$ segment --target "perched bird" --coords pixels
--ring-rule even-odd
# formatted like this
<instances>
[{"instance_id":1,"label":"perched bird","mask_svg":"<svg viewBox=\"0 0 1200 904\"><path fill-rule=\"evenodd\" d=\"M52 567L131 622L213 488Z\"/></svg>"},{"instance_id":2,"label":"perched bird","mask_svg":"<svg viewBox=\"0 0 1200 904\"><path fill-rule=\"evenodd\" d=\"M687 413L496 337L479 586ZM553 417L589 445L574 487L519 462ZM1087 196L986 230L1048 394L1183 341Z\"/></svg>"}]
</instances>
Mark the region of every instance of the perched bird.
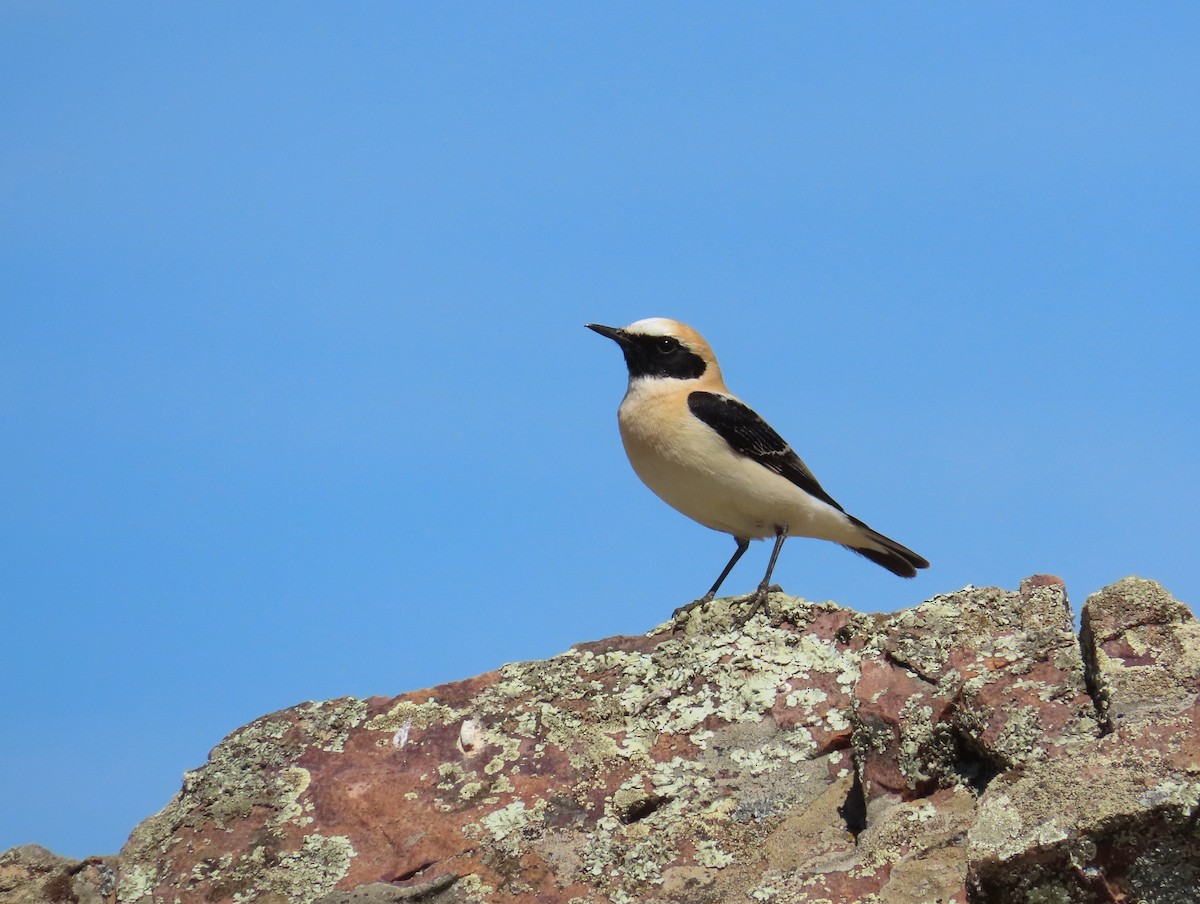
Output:
<instances>
[{"instance_id":1,"label":"perched bird","mask_svg":"<svg viewBox=\"0 0 1200 904\"><path fill-rule=\"evenodd\" d=\"M590 324L586 327L615 341L622 349L629 373L628 389L618 411L620 432L629 461L640 479L666 503L704 526L732 535L738 547L706 595L675 611L675 617L711 600L752 539L776 538L767 569L741 622L747 621L763 606L780 549L789 534L837 542L904 578L929 565L925 559L852 517L826 492L795 452L765 421L726 387L716 357L707 342L690 326L668 319L651 317L621 328Z\"/></svg>"}]
</instances>

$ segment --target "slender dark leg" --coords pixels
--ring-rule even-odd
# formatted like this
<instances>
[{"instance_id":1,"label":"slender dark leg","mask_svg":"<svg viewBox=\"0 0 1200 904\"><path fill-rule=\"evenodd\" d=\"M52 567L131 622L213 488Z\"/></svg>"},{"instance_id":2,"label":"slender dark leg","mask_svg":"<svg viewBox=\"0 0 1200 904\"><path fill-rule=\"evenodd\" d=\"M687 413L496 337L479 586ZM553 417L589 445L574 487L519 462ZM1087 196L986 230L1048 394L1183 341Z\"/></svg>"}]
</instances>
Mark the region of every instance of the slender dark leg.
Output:
<instances>
[{"instance_id":1,"label":"slender dark leg","mask_svg":"<svg viewBox=\"0 0 1200 904\"><path fill-rule=\"evenodd\" d=\"M713 600L719 588L736 563L749 547L749 539L734 537L738 547L732 557L722 571L714 584L706 595L690 603L680 607L675 610L672 617L676 618L691 611L695 607L704 605Z\"/></svg>"},{"instance_id":2,"label":"slender dark leg","mask_svg":"<svg viewBox=\"0 0 1200 904\"><path fill-rule=\"evenodd\" d=\"M776 539L765 575L757 590L751 595L750 608L736 621L739 627L743 625L756 615L762 608L767 596L772 573L784 542L789 534L786 526L776 527Z\"/></svg>"}]
</instances>

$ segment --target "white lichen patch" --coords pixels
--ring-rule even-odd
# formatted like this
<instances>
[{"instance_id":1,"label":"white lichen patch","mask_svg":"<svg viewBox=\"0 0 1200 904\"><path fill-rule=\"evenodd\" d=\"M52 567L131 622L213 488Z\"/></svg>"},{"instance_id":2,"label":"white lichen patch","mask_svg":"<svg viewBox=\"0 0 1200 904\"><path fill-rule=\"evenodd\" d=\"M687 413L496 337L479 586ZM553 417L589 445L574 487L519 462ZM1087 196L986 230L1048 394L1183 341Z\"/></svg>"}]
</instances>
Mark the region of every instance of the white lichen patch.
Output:
<instances>
[{"instance_id":1,"label":"white lichen patch","mask_svg":"<svg viewBox=\"0 0 1200 904\"><path fill-rule=\"evenodd\" d=\"M830 708L825 715L824 722L829 729L835 732L845 731L851 727L851 722L841 710L837 708Z\"/></svg>"},{"instance_id":2,"label":"white lichen patch","mask_svg":"<svg viewBox=\"0 0 1200 904\"><path fill-rule=\"evenodd\" d=\"M705 729L694 732L688 735L689 741L702 751L707 748L709 742L715 735L713 731Z\"/></svg>"},{"instance_id":3,"label":"white lichen patch","mask_svg":"<svg viewBox=\"0 0 1200 904\"><path fill-rule=\"evenodd\" d=\"M483 792L484 788L483 783L476 781L472 781L464 784L459 793L460 798L465 801L469 801Z\"/></svg>"},{"instance_id":4,"label":"white lichen patch","mask_svg":"<svg viewBox=\"0 0 1200 904\"><path fill-rule=\"evenodd\" d=\"M463 718L463 713L433 699L418 704L408 701L398 701L386 713L378 715L366 722L364 726L367 730L394 732L399 730L407 723L411 729L423 730L433 726L448 725Z\"/></svg>"},{"instance_id":5,"label":"white lichen patch","mask_svg":"<svg viewBox=\"0 0 1200 904\"><path fill-rule=\"evenodd\" d=\"M537 714L529 710L525 710L517 713L515 721L515 733L527 738L533 738L539 734L539 724Z\"/></svg>"},{"instance_id":6,"label":"white lichen patch","mask_svg":"<svg viewBox=\"0 0 1200 904\"><path fill-rule=\"evenodd\" d=\"M655 763L649 775L649 779L655 793L663 797L678 798L682 795L695 796L712 788L712 780L706 775L707 771L703 765L695 761L687 760L677 756L670 761Z\"/></svg>"},{"instance_id":7,"label":"white lichen patch","mask_svg":"<svg viewBox=\"0 0 1200 904\"><path fill-rule=\"evenodd\" d=\"M1200 806L1200 782L1184 782L1173 779L1167 779L1148 789L1139 796L1138 803L1143 806L1159 806L1168 805L1180 807L1189 815L1197 811Z\"/></svg>"},{"instance_id":8,"label":"white lichen patch","mask_svg":"<svg viewBox=\"0 0 1200 904\"><path fill-rule=\"evenodd\" d=\"M277 812L267 821L267 825L274 827L293 820L297 826L313 822L311 817L304 817L304 810L299 801L300 796L306 791L311 782L311 775L308 770L297 766L293 766L282 769L275 779L279 803Z\"/></svg>"},{"instance_id":9,"label":"white lichen patch","mask_svg":"<svg viewBox=\"0 0 1200 904\"><path fill-rule=\"evenodd\" d=\"M969 839L972 847L984 851L999 860L1006 860L1038 845L1048 846L1068 837L1068 833L1052 818L1027 829L1023 823L1020 811L1007 794L998 794L987 798L979 809L976 821L969 831Z\"/></svg>"},{"instance_id":10,"label":"white lichen patch","mask_svg":"<svg viewBox=\"0 0 1200 904\"><path fill-rule=\"evenodd\" d=\"M244 904L265 899L284 900L292 904L309 904L332 890L349 871L355 852L347 836L305 835L300 849L269 858L262 846L254 847L223 870L213 872L207 879L230 884L241 889L232 895L234 904Z\"/></svg>"},{"instance_id":11,"label":"white lichen patch","mask_svg":"<svg viewBox=\"0 0 1200 904\"><path fill-rule=\"evenodd\" d=\"M984 654L1004 659L1011 663L1023 658L1023 651L1024 641L1023 637L1015 634L1006 634L993 639L990 650L986 644L980 649Z\"/></svg>"},{"instance_id":12,"label":"white lichen patch","mask_svg":"<svg viewBox=\"0 0 1200 904\"><path fill-rule=\"evenodd\" d=\"M905 776L909 788L915 789L919 783L930 780L933 776L925 769L929 758L927 754L933 743L934 729L932 719L933 710L930 706L921 704L920 700L924 695L915 693L905 704L900 713L903 732L899 745L898 758L899 771Z\"/></svg>"},{"instance_id":13,"label":"white lichen patch","mask_svg":"<svg viewBox=\"0 0 1200 904\"><path fill-rule=\"evenodd\" d=\"M514 833L518 833L528 825L529 818L524 801L517 800L500 809L486 815L480 820L481 825L491 833L493 841L502 842L506 840Z\"/></svg>"},{"instance_id":14,"label":"white lichen patch","mask_svg":"<svg viewBox=\"0 0 1200 904\"><path fill-rule=\"evenodd\" d=\"M488 744L497 746L501 749L483 768L484 773L490 776L498 774L520 757L521 739L490 730L484 733Z\"/></svg>"},{"instance_id":15,"label":"white lichen patch","mask_svg":"<svg viewBox=\"0 0 1200 904\"><path fill-rule=\"evenodd\" d=\"M442 780L435 786L441 790L451 790L457 785L476 775L473 770L469 771L457 762L445 762L438 765L438 773Z\"/></svg>"},{"instance_id":16,"label":"white lichen patch","mask_svg":"<svg viewBox=\"0 0 1200 904\"><path fill-rule=\"evenodd\" d=\"M486 904L495 890L493 886L486 883L477 875L472 873L465 876L455 883L454 890L456 894L462 895L465 900L471 904Z\"/></svg>"},{"instance_id":17,"label":"white lichen patch","mask_svg":"<svg viewBox=\"0 0 1200 904\"><path fill-rule=\"evenodd\" d=\"M734 862L734 856L723 850L715 840L706 839L699 841L696 845L696 860L705 867L717 869L722 869Z\"/></svg>"},{"instance_id":18,"label":"white lichen patch","mask_svg":"<svg viewBox=\"0 0 1200 904\"><path fill-rule=\"evenodd\" d=\"M764 902L768 902L776 900L781 892L779 888L774 885L767 883L763 883L754 888L748 893L751 898L757 901Z\"/></svg>"},{"instance_id":19,"label":"white lichen patch","mask_svg":"<svg viewBox=\"0 0 1200 904\"><path fill-rule=\"evenodd\" d=\"M898 617L902 622L913 623L923 620L952 624L958 621L962 615L962 606L967 594L973 589L969 584L964 590L951 593L938 595L916 607L899 613Z\"/></svg>"},{"instance_id":20,"label":"white lichen patch","mask_svg":"<svg viewBox=\"0 0 1200 904\"><path fill-rule=\"evenodd\" d=\"M908 810L903 816L907 821L920 824L925 822L937 814L937 809L930 802L922 802Z\"/></svg>"},{"instance_id":21,"label":"white lichen patch","mask_svg":"<svg viewBox=\"0 0 1200 904\"><path fill-rule=\"evenodd\" d=\"M1063 689L1061 685L1052 685L1042 681L1019 678L1012 683L1013 689L1033 691L1040 700L1047 703L1059 698L1063 695Z\"/></svg>"},{"instance_id":22,"label":"white lichen patch","mask_svg":"<svg viewBox=\"0 0 1200 904\"><path fill-rule=\"evenodd\" d=\"M187 819L209 819L221 829L263 807L271 813L268 824L275 825L301 817L296 802L306 786L303 771L292 768L296 760L310 747L333 751L340 750L348 732L362 717L361 701L347 698L325 704L306 704L295 709L296 721L275 717L261 719L230 735L214 748L207 763L199 769L185 773L182 791L163 813L143 824L134 840L136 847L150 840L147 835L171 831L171 824ZM165 837L153 844L167 844Z\"/></svg>"},{"instance_id":23,"label":"white lichen patch","mask_svg":"<svg viewBox=\"0 0 1200 904\"><path fill-rule=\"evenodd\" d=\"M817 748L810 732L804 728L799 726L778 736L778 739L761 745L753 749L735 749L730 751L729 757L751 775L756 776L775 771L785 765L799 763L814 757Z\"/></svg>"},{"instance_id":24,"label":"white lichen patch","mask_svg":"<svg viewBox=\"0 0 1200 904\"><path fill-rule=\"evenodd\" d=\"M343 752L345 743L351 730L358 727L366 716L367 708L365 701L347 697L335 700L306 703L296 707L294 711L298 717L298 724L308 737L308 746L315 746L326 752Z\"/></svg>"},{"instance_id":25,"label":"white lichen patch","mask_svg":"<svg viewBox=\"0 0 1200 904\"><path fill-rule=\"evenodd\" d=\"M788 681L785 702L788 707L800 707L811 709L828 700L828 694L824 690L814 687L793 688L792 683Z\"/></svg>"},{"instance_id":26,"label":"white lichen patch","mask_svg":"<svg viewBox=\"0 0 1200 904\"><path fill-rule=\"evenodd\" d=\"M581 861L586 872L618 890L622 883L646 883L661 884L663 868L677 858L679 854L672 843L673 834L669 832L638 832L631 834L614 819L608 816L597 823L597 831L589 834L587 842L580 851Z\"/></svg>"},{"instance_id":27,"label":"white lichen patch","mask_svg":"<svg viewBox=\"0 0 1200 904\"><path fill-rule=\"evenodd\" d=\"M1040 744L1046 735L1037 709L1030 706L1012 706L1007 713L1007 720L995 743L996 751L1010 763L1028 762L1040 759L1044 756L1045 750Z\"/></svg>"},{"instance_id":28,"label":"white lichen patch","mask_svg":"<svg viewBox=\"0 0 1200 904\"><path fill-rule=\"evenodd\" d=\"M121 870L118 885L118 899L122 902L140 902L145 899L149 899L158 879L158 872L156 867L136 863Z\"/></svg>"}]
</instances>

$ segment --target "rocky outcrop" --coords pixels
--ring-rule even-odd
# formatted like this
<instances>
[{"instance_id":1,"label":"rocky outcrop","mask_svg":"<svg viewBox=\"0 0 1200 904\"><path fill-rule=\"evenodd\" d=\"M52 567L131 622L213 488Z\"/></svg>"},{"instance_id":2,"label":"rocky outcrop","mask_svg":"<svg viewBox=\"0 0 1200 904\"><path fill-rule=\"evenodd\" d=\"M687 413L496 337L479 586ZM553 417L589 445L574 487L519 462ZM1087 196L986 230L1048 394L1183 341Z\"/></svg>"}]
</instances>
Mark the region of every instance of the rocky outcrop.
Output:
<instances>
[{"instance_id":1,"label":"rocky outcrop","mask_svg":"<svg viewBox=\"0 0 1200 904\"><path fill-rule=\"evenodd\" d=\"M396 697L308 703L261 718L222 741L166 808L137 827L112 869L101 860L34 867L25 847L0 858L0 902L26 901L31 882L56 883L56 900L144 902L559 902L573 904L640 902L945 902L1188 902L1200 885L1200 629L1191 613L1153 582L1127 578L1088 599L1077 639L1062 582L1045 576L1028 579L1017 592L970 587L893 615L868 615L772 593L769 616L735 628L736 601L724 600L648 634L583 644L547 661L512 664L472 679Z\"/></svg>"},{"instance_id":2,"label":"rocky outcrop","mask_svg":"<svg viewBox=\"0 0 1200 904\"><path fill-rule=\"evenodd\" d=\"M63 901L78 904L106 904L114 899L116 887L115 857L96 857L79 861L59 856L37 845L23 845L0 854L0 902L7 904L58 904Z\"/></svg>"}]
</instances>

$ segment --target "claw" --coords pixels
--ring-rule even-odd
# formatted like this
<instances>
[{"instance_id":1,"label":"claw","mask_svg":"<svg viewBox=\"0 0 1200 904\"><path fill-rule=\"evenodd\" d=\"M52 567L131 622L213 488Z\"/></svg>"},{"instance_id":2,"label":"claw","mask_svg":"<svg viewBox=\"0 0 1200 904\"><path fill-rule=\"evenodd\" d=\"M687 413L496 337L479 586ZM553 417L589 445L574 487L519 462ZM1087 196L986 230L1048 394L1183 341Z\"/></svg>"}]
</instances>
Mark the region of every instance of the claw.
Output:
<instances>
[{"instance_id":1,"label":"claw","mask_svg":"<svg viewBox=\"0 0 1200 904\"><path fill-rule=\"evenodd\" d=\"M681 616L686 615L693 611L696 607L701 607L712 601L714 594L710 592L704 596L689 603L681 606L675 609L672 615L672 620L678 620Z\"/></svg>"},{"instance_id":2,"label":"claw","mask_svg":"<svg viewBox=\"0 0 1200 904\"><path fill-rule=\"evenodd\" d=\"M773 587L760 586L755 592L747 597L749 604L749 608L740 616L733 620L733 626L738 629L743 628L747 622L764 609L766 600Z\"/></svg>"}]
</instances>

